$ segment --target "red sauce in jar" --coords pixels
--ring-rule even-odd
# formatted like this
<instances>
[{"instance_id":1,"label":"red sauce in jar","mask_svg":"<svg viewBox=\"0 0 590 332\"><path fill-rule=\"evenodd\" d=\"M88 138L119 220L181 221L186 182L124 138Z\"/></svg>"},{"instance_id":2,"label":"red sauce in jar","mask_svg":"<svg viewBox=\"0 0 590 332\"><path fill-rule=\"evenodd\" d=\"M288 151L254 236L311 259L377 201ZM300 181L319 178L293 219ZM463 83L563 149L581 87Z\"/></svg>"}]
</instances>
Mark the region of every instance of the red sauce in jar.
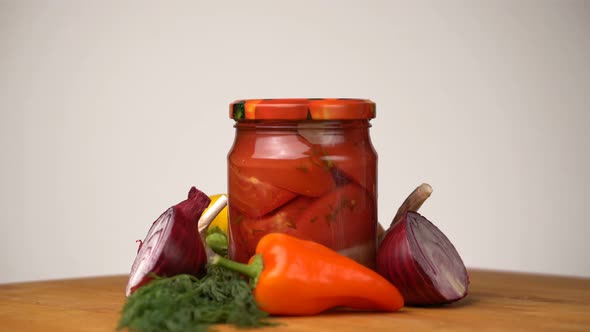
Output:
<instances>
[{"instance_id":1,"label":"red sauce in jar","mask_svg":"<svg viewBox=\"0 0 590 332\"><path fill-rule=\"evenodd\" d=\"M369 100L355 99L265 99L236 101L230 105L230 117L234 119L236 131L235 140L228 156L229 254L232 259L245 263L254 254L257 243L266 233L277 232L286 233L323 244L369 267L375 266L377 221L377 156L369 136L370 120L375 117L375 104Z\"/></svg>"}]
</instances>

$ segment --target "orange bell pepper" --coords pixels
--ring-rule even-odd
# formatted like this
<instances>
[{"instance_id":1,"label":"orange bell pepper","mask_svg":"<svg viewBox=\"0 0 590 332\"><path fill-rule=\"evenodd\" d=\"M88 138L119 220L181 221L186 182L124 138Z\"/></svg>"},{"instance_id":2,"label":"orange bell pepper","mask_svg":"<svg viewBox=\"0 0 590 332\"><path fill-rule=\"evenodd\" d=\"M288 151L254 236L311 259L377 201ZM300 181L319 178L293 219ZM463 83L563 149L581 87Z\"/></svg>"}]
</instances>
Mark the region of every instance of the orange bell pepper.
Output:
<instances>
[{"instance_id":1,"label":"orange bell pepper","mask_svg":"<svg viewBox=\"0 0 590 332\"><path fill-rule=\"evenodd\" d=\"M395 286L374 271L320 244L280 233L269 233L260 240L256 248L256 253L250 260L248 265L235 262L219 256L213 258L211 263L226 267L250 277L251 284L256 302L262 310L275 315L313 315L335 307L344 307L361 310L388 311L395 311L403 307L404 303L402 296Z\"/></svg>"}]
</instances>

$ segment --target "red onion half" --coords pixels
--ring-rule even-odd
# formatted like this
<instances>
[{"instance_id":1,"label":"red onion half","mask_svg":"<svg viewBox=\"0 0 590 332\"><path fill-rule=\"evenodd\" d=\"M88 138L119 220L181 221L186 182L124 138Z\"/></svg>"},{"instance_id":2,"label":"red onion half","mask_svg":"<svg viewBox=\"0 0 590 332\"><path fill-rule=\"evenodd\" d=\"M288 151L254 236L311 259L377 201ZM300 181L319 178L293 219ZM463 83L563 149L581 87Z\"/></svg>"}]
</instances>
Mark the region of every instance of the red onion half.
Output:
<instances>
[{"instance_id":1,"label":"red onion half","mask_svg":"<svg viewBox=\"0 0 590 332\"><path fill-rule=\"evenodd\" d=\"M166 210L152 225L145 239L141 244L131 270L126 290L127 297L138 288L151 280L150 274L166 277L184 273L188 274L197 275L203 272L207 259L205 248L198 231L197 222L204 210L208 207L210 200L208 196L192 186L188 194L188 199Z\"/></svg>"},{"instance_id":2,"label":"red onion half","mask_svg":"<svg viewBox=\"0 0 590 332\"><path fill-rule=\"evenodd\" d=\"M377 261L377 269L379 273L395 285L402 294L407 305L423 306L449 303L461 299L467 295L469 279L466 269L461 258L455 248L445 235L433 224L424 217L417 213L407 211L402 218L389 229L378 250Z\"/></svg>"}]
</instances>

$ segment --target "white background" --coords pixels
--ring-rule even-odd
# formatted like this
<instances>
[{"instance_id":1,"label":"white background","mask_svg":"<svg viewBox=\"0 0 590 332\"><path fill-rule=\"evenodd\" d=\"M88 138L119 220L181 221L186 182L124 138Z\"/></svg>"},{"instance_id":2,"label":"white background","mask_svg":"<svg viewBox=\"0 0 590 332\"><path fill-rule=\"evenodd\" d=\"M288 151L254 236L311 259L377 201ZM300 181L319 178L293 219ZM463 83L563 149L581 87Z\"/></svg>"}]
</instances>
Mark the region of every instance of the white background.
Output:
<instances>
[{"instance_id":1,"label":"white background","mask_svg":"<svg viewBox=\"0 0 590 332\"><path fill-rule=\"evenodd\" d=\"M590 179L590 1L282 1L153 2L109 1L0 1L0 282L127 273L137 251L136 239L143 238L153 220L168 207L183 199L192 184L211 194L226 191L226 155L233 141L233 123L228 117L228 104L235 99L267 97L357 97L373 99L378 106L371 135L379 155L379 219L387 226L403 198L422 181L432 184L435 193L420 211L447 234L469 267L584 276L590 276L590 221L587 213Z\"/></svg>"}]
</instances>

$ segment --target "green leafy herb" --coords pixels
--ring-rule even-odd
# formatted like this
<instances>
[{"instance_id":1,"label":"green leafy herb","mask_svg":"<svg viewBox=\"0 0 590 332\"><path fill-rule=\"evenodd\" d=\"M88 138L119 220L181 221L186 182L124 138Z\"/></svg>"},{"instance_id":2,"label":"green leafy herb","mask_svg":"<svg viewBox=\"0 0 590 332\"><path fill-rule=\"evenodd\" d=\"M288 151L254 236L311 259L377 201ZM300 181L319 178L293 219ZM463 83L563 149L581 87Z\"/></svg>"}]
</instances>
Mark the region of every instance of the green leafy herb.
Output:
<instances>
[{"instance_id":1,"label":"green leafy herb","mask_svg":"<svg viewBox=\"0 0 590 332\"><path fill-rule=\"evenodd\" d=\"M309 169L306 166L302 165L301 166L297 166L296 169L296 170L300 171L304 173L309 173Z\"/></svg>"},{"instance_id":2,"label":"green leafy herb","mask_svg":"<svg viewBox=\"0 0 590 332\"><path fill-rule=\"evenodd\" d=\"M258 234L264 233L265 231L261 229L251 229L251 232L253 236L256 236Z\"/></svg>"},{"instance_id":3,"label":"green leafy herb","mask_svg":"<svg viewBox=\"0 0 590 332\"><path fill-rule=\"evenodd\" d=\"M286 224L286 226L293 229L297 229L297 226L294 220L292 219L288 219L290 220L287 220L285 224Z\"/></svg>"},{"instance_id":4,"label":"green leafy herb","mask_svg":"<svg viewBox=\"0 0 590 332\"><path fill-rule=\"evenodd\" d=\"M347 208L352 212L356 206L356 204L357 204L355 200L350 200L348 197L344 196L337 204L334 208L332 205L328 205L331 211L328 214L324 215L327 224L330 224L331 222L336 220L341 214L343 209Z\"/></svg>"},{"instance_id":5,"label":"green leafy herb","mask_svg":"<svg viewBox=\"0 0 590 332\"><path fill-rule=\"evenodd\" d=\"M231 223L236 225L240 224L240 223L244 218L244 216L243 215L239 215L231 221Z\"/></svg>"},{"instance_id":6,"label":"green leafy herb","mask_svg":"<svg viewBox=\"0 0 590 332\"><path fill-rule=\"evenodd\" d=\"M269 315L259 309L255 302L251 289L245 280L236 273L220 266L209 265L205 276L200 279L190 275L183 274L167 278L156 277L152 282L140 288L128 298L123 308L117 330L127 328L132 331L147 332L207 331L211 324L222 323L232 324L241 327L256 327L273 325L264 318Z\"/></svg>"}]
</instances>

